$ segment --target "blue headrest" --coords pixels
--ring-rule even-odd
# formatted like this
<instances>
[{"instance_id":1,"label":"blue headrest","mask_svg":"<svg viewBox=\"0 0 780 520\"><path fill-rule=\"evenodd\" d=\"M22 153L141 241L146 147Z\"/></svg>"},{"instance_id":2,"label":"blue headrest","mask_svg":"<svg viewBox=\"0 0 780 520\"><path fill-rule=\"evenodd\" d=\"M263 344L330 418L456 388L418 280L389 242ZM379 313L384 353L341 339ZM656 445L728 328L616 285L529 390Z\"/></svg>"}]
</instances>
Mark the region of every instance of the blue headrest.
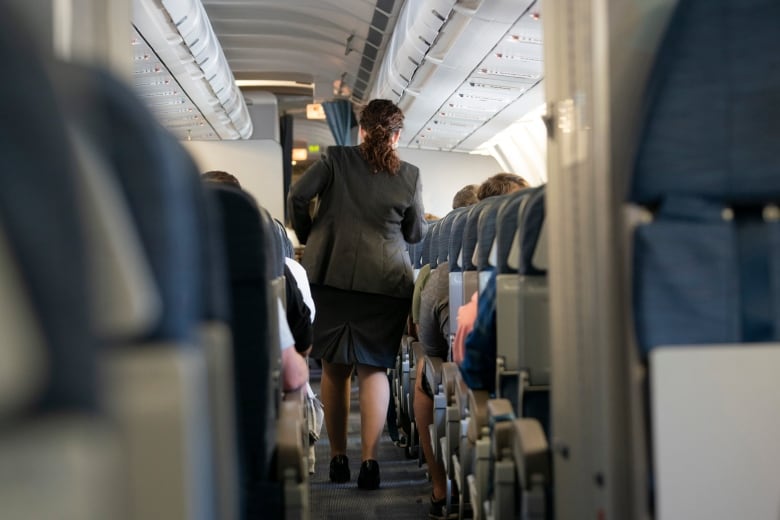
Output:
<instances>
[{"instance_id":1,"label":"blue headrest","mask_svg":"<svg viewBox=\"0 0 780 520\"><path fill-rule=\"evenodd\" d=\"M427 246L429 249L429 261L431 269L435 269L438 265L439 243L439 239L441 223L441 219L430 225L429 236Z\"/></svg>"},{"instance_id":2,"label":"blue headrest","mask_svg":"<svg viewBox=\"0 0 780 520\"><path fill-rule=\"evenodd\" d=\"M449 249L450 237L454 220L455 220L458 214L462 212L464 208L458 208L453 210L443 217L441 223L441 228L439 233L438 248L438 263L449 262Z\"/></svg>"},{"instance_id":3,"label":"blue headrest","mask_svg":"<svg viewBox=\"0 0 780 520\"><path fill-rule=\"evenodd\" d=\"M462 271L476 270L476 266L472 261L473 254L476 248L478 237L478 224L480 215L485 208L492 204L491 198L487 198L472 206L469 212L467 221L464 230L461 257L462 255Z\"/></svg>"},{"instance_id":4,"label":"blue headrest","mask_svg":"<svg viewBox=\"0 0 780 520\"><path fill-rule=\"evenodd\" d=\"M160 318L144 339L167 340L190 340L194 332L193 326L201 317L202 271L198 232L196 202L193 185L199 181L199 173L190 156L173 136L159 125L147 109L124 84L103 70L62 64L56 70L59 89L73 117L96 148L102 151L107 162L116 175L117 182L126 200L160 294L162 305Z\"/></svg>"},{"instance_id":5,"label":"blue headrest","mask_svg":"<svg viewBox=\"0 0 780 520\"><path fill-rule=\"evenodd\" d=\"M462 248L464 232L470 210L470 207L459 208L459 212L455 215L450 232L448 248L449 268L450 272L461 272L462 268L459 262L459 258Z\"/></svg>"},{"instance_id":6,"label":"blue headrest","mask_svg":"<svg viewBox=\"0 0 780 520\"><path fill-rule=\"evenodd\" d=\"M79 214L75 168L69 147L64 120L55 102L56 96L39 58L33 51L35 44L15 19L11 18L6 5L0 6L0 57L6 74L19 80L0 82L0 150L0 174L3 178L0 194L0 220L34 311L38 317L47 348L49 372L42 392L33 405L35 409L88 411L96 408L97 384L95 363L97 344L91 328L86 246Z\"/></svg>"},{"instance_id":7,"label":"blue headrest","mask_svg":"<svg viewBox=\"0 0 780 520\"><path fill-rule=\"evenodd\" d=\"M729 203L752 203L775 200L780 196L780 162L777 157L777 144L780 140L780 67L776 66L780 44L780 4L772 0L742 2L722 0L680 0L657 57L648 92L647 116L640 144L630 197L635 203L656 204L664 195L699 195Z\"/></svg>"},{"instance_id":8,"label":"blue headrest","mask_svg":"<svg viewBox=\"0 0 780 520\"><path fill-rule=\"evenodd\" d=\"M525 275L542 275L547 273L547 265L536 265L535 260L537 256L537 248L540 244L540 240L545 218L545 185L536 188L526 197L522 201L518 209L518 231L520 238L520 259L518 273Z\"/></svg>"},{"instance_id":9,"label":"blue headrest","mask_svg":"<svg viewBox=\"0 0 780 520\"><path fill-rule=\"evenodd\" d=\"M430 241L433 229L433 225L429 225L424 236L422 240L419 244L420 250L420 267L430 263Z\"/></svg>"},{"instance_id":10,"label":"blue headrest","mask_svg":"<svg viewBox=\"0 0 780 520\"><path fill-rule=\"evenodd\" d=\"M511 268L508 264L508 256L517 230L518 222L518 209L522 200L532 192L532 190L522 190L511 194L506 202L500 207L496 217L496 237L497 263L496 268L498 273L516 273L518 270Z\"/></svg>"},{"instance_id":11,"label":"blue headrest","mask_svg":"<svg viewBox=\"0 0 780 520\"><path fill-rule=\"evenodd\" d=\"M490 268L489 261L490 253L496 233L496 222L498 211L510 198L515 193L503 195L488 198L491 202L482 212L479 217L478 223L477 258L477 269L482 270Z\"/></svg>"}]
</instances>

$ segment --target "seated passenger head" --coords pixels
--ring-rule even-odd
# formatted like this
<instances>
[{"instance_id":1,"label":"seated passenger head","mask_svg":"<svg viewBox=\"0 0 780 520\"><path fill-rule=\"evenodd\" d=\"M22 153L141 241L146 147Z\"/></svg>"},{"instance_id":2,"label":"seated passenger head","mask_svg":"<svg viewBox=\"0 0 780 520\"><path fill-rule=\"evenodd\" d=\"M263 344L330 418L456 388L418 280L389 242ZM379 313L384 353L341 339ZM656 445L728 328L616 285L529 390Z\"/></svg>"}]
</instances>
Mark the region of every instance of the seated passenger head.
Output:
<instances>
[{"instance_id":1,"label":"seated passenger head","mask_svg":"<svg viewBox=\"0 0 780 520\"><path fill-rule=\"evenodd\" d=\"M487 180L480 185L477 194L478 199L481 200L494 196L502 195L518 191L529 187L527 181L518 175L510 173L499 173L487 179Z\"/></svg>"},{"instance_id":2,"label":"seated passenger head","mask_svg":"<svg viewBox=\"0 0 780 520\"><path fill-rule=\"evenodd\" d=\"M236 177L231 174L224 171L216 170L212 170L201 174L201 180L205 182L221 183L225 184L229 184L239 188L241 188L240 183Z\"/></svg>"},{"instance_id":3,"label":"seated passenger head","mask_svg":"<svg viewBox=\"0 0 780 520\"><path fill-rule=\"evenodd\" d=\"M437 221L440 220L440 217L434 214L425 212L427 213L424 214L424 219L429 222Z\"/></svg>"},{"instance_id":4,"label":"seated passenger head","mask_svg":"<svg viewBox=\"0 0 780 520\"><path fill-rule=\"evenodd\" d=\"M400 137L400 132L403 126L404 115L400 108L391 101L384 99L373 99L362 110L359 121L360 127L360 135L363 141L360 145L361 152L366 161L373 167L374 172L385 172L395 175L400 167L400 160L395 152L395 148Z\"/></svg>"},{"instance_id":5,"label":"seated passenger head","mask_svg":"<svg viewBox=\"0 0 780 520\"><path fill-rule=\"evenodd\" d=\"M472 205L479 201L477 194L479 186L475 184L472 184L462 187L455 195L452 204L452 208L455 209Z\"/></svg>"}]
</instances>

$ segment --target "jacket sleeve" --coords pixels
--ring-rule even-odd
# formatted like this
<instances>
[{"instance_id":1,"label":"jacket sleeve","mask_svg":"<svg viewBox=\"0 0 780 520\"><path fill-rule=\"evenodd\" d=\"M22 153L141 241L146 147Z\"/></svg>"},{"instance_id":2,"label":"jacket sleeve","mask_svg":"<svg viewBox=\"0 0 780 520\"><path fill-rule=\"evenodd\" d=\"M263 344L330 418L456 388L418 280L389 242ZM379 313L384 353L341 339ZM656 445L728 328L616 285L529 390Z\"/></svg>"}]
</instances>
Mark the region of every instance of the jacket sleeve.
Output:
<instances>
[{"instance_id":1,"label":"jacket sleeve","mask_svg":"<svg viewBox=\"0 0 780 520\"><path fill-rule=\"evenodd\" d=\"M424 210L422 202L422 186L418 171L417 175L416 184L412 203L405 211L402 222L402 231L404 238L407 243L416 243L421 241L424 236L427 229L427 223L424 218Z\"/></svg>"},{"instance_id":2,"label":"jacket sleeve","mask_svg":"<svg viewBox=\"0 0 780 520\"><path fill-rule=\"evenodd\" d=\"M293 335L296 350L299 352L304 352L311 346L313 339L313 332L311 316L308 306L304 303L303 296L295 280L294 276L287 266L285 266L286 311L287 322Z\"/></svg>"},{"instance_id":3,"label":"jacket sleeve","mask_svg":"<svg viewBox=\"0 0 780 520\"><path fill-rule=\"evenodd\" d=\"M312 220L309 210L309 202L325 189L332 176L330 164L327 159L321 159L311 166L291 188L287 198L288 213L293 228L301 244L306 244L312 225Z\"/></svg>"}]
</instances>

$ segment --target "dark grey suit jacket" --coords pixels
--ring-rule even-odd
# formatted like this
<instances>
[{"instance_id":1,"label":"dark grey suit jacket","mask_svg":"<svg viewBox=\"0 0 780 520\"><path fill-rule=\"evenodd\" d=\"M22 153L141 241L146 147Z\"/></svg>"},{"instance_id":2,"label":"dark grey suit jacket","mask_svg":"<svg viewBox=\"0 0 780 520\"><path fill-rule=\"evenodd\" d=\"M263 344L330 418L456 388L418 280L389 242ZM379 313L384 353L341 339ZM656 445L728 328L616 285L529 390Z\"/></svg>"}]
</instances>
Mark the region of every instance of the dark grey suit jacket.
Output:
<instances>
[{"instance_id":1,"label":"dark grey suit jacket","mask_svg":"<svg viewBox=\"0 0 780 520\"><path fill-rule=\"evenodd\" d=\"M310 282L343 289L401 297L411 297L413 289L412 271L404 242L414 243L422 240L426 227L418 168L404 161L398 174L394 176L384 172L372 173L370 166L361 156L357 147L329 147L325 157L310 167L298 182L293 185L288 196L288 208L293 227L300 241L306 245L302 263L307 270ZM315 196L320 198L314 219L310 218L309 203Z\"/></svg>"}]
</instances>

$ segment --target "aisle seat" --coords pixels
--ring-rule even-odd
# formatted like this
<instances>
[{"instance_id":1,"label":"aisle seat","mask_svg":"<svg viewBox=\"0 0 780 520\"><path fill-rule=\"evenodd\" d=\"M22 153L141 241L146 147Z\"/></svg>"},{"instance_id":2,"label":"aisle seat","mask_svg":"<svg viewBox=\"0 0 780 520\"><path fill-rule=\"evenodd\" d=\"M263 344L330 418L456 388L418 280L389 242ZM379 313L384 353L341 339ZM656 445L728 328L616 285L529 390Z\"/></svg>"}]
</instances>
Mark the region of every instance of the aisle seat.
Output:
<instances>
[{"instance_id":1,"label":"aisle seat","mask_svg":"<svg viewBox=\"0 0 780 520\"><path fill-rule=\"evenodd\" d=\"M532 189L518 206L517 229L507 262L509 269L516 269L517 273L503 273L497 275L497 360L496 383L497 393L511 401L518 417L528 416L529 411L547 427L548 412L546 405L550 376L549 292L547 276L547 236L544 215L545 187ZM532 396L527 392L533 392L539 394Z\"/></svg>"},{"instance_id":2,"label":"aisle seat","mask_svg":"<svg viewBox=\"0 0 780 520\"><path fill-rule=\"evenodd\" d=\"M650 215L633 230L632 288L636 366L648 369L649 395L632 405L648 408L650 440L647 490L657 519L690 518L777 518L778 511L776 439L780 426L776 403L777 379L768 367L776 365L780 349L780 163L776 158L780 122L773 107L780 106L780 71L775 63L780 42L780 5L770 1L743 3L721 0L681 0L676 6L658 52L648 88L646 113L628 200ZM709 102L705 111L701 106L702 98Z\"/></svg>"}]
</instances>

